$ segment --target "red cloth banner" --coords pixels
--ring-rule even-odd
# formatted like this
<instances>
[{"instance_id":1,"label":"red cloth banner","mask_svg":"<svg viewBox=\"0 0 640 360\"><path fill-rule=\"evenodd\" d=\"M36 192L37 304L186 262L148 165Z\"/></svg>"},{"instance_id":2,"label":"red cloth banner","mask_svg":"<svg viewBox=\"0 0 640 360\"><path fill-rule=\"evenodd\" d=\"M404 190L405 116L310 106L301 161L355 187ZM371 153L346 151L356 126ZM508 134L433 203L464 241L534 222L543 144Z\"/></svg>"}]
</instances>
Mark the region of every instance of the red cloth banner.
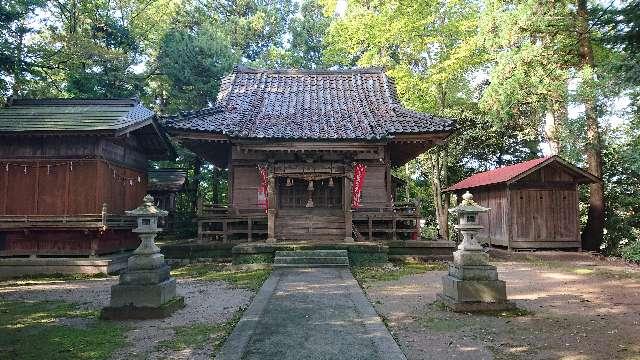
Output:
<instances>
[{"instance_id":1,"label":"red cloth banner","mask_svg":"<svg viewBox=\"0 0 640 360\"><path fill-rule=\"evenodd\" d=\"M260 178L260 184L258 188L257 201L259 207L265 209L265 213L268 209L268 186L269 182L268 175L268 170L266 166L262 165L258 165L258 169Z\"/></svg>"},{"instance_id":2,"label":"red cloth banner","mask_svg":"<svg viewBox=\"0 0 640 360\"><path fill-rule=\"evenodd\" d=\"M354 165L354 174L352 190L352 199L351 208L359 208L361 204L361 193L365 178L366 174L366 167L363 163L358 163Z\"/></svg>"}]
</instances>

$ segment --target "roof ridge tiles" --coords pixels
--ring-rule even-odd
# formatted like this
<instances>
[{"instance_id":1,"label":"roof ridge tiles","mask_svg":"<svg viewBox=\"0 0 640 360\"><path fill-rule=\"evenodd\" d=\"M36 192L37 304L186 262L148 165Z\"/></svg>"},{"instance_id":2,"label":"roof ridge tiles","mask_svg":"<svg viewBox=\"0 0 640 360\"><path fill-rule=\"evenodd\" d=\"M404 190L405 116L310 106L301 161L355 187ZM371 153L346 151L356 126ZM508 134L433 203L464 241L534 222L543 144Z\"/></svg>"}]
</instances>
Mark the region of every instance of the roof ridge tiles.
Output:
<instances>
[{"instance_id":1,"label":"roof ridge tiles","mask_svg":"<svg viewBox=\"0 0 640 360\"><path fill-rule=\"evenodd\" d=\"M135 106L139 104L139 100L135 98L115 98L117 99L81 98L64 99L56 98L21 98L19 99L11 99L8 103L8 107L19 106L79 106L86 105L90 106L107 105L122 105Z\"/></svg>"},{"instance_id":2,"label":"roof ridge tiles","mask_svg":"<svg viewBox=\"0 0 640 360\"><path fill-rule=\"evenodd\" d=\"M285 75L335 75L358 74L379 74L384 73L384 68L378 67L347 68L331 69L301 69L297 68L293 69L259 69L238 65L234 67L233 73L235 74L239 73L254 74L260 73L264 74Z\"/></svg>"}]
</instances>

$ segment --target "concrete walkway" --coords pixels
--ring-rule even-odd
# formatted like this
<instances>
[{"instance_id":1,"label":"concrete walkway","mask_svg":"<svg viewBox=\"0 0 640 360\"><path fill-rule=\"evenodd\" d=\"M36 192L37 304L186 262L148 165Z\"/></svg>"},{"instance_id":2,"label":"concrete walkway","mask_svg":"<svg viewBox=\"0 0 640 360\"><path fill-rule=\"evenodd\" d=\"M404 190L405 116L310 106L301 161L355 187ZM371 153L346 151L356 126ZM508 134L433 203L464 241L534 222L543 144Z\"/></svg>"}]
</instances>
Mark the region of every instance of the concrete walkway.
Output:
<instances>
[{"instance_id":1,"label":"concrete walkway","mask_svg":"<svg viewBox=\"0 0 640 360\"><path fill-rule=\"evenodd\" d=\"M300 269L276 269L267 280L222 348L216 359L363 359L406 359L356 282L348 268L316 268Z\"/></svg>"}]
</instances>

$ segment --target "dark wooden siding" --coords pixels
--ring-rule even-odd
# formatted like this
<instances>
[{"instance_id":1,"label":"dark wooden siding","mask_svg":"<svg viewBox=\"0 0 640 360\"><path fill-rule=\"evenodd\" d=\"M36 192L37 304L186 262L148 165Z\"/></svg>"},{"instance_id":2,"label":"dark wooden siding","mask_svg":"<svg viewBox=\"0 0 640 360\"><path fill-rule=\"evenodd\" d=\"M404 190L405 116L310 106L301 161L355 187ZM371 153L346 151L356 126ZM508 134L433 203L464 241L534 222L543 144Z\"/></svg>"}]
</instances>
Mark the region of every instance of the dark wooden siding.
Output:
<instances>
[{"instance_id":1,"label":"dark wooden siding","mask_svg":"<svg viewBox=\"0 0 640 360\"><path fill-rule=\"evenodd\" d=\"M233 172L233 206L237 208L246 209L250 209L257 208L257 196L259 184L260 181L258 171L256 166L235 166Z\"/></svg>"},{"instance_id":2,"label":"dark wooden siding","mask_svg":"<svg viewBox=\"0 0 640 360\"><path fill-rule=\"evenodd\" d=\"M386 171L386 167L367 164L367 172L362 190L361 199L361 206L364 208L382 208L388 206L387 196ZM347 190L351 192L351 189Z\"/></svg>"},{"instance_id":3,"label":"dark wooden siding","mask_svg":"<svg viewBox=\"0 0 640 360\"><path fill-rule=\"evenodd\" d=\"M19 163L28 165L26 175L22 166L9 166L9 172L4 167L0 176L0 182L3 186L0 190L0 215L45 215L96 214L101 212L103 202L108 204L109 213L121 213L125 210L132 209L139 205L146 191L146 174L140 171L113 165L109 166L104 160L73 160L73 170L70 165L71 160L61 161L23 161ZM113 178L113 168L118 176L122 176L134 179L132 183L124 182ZM139 175L141 182L136 181Z\"/></svg>"}]
</instances>

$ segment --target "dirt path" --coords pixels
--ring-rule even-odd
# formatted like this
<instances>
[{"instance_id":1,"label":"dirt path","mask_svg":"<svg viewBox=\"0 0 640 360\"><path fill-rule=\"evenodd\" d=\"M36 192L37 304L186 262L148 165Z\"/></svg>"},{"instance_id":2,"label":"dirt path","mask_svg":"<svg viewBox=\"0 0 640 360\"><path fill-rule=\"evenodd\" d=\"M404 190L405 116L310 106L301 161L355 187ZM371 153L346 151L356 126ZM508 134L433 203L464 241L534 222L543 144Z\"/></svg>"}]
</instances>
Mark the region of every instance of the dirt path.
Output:
<instances>
[{"instance_id":1,"label":"dirt path","mask_svg":"<svg viewBox=\"0 0 640 360\"><path fill-rule=\"evenodd\" d=\"M500 277L507 281L508 296L529 313L519 317L500 317L449 313L434 304L436 294L441 290L440 279L445 273L440 271L408 276L396 281L373 283L367 290L368 295L378 310L387 320L401 347L409 359L549 359L582 360L605 359L640 359L640 273L637 268L619 263L603 261L587 254L550 253L521 255L497 254Z\"/></svg>"}]
</instances>

